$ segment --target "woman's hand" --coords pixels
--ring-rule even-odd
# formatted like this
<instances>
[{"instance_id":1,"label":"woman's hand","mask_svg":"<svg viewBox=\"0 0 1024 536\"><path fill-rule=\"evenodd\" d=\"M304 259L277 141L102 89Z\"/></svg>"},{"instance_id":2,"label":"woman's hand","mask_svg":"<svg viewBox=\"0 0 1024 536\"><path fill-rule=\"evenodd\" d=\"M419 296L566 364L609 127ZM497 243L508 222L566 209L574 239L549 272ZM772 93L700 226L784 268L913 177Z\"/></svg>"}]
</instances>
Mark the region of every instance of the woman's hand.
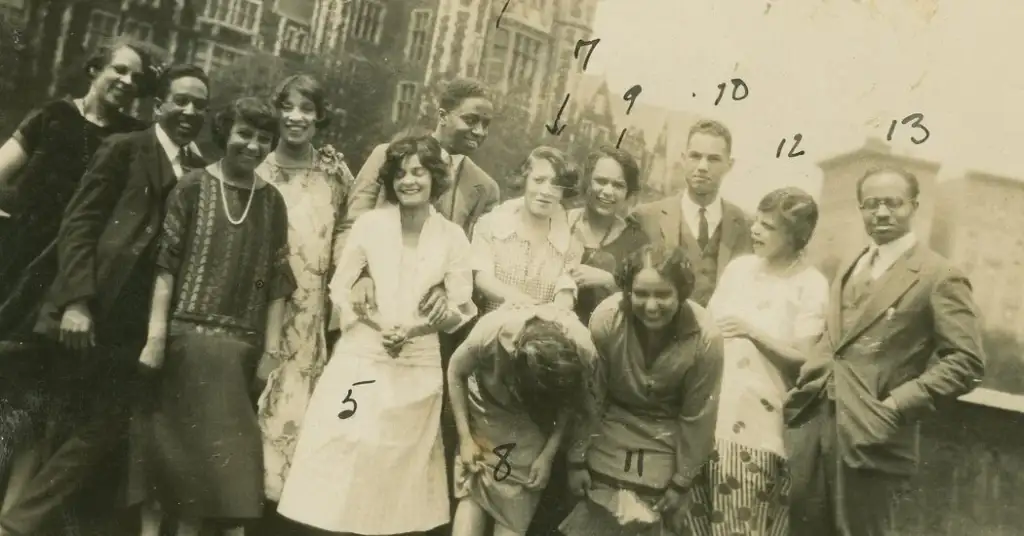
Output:
<instances>
[{"instance_id":1,"label":"woman's hand","mask_svg":"<svg viewBox=\"0 0 1024 536\"><path fill-rule=\"evenodd\" d=\"M743 319L735 315L726 315L717 319L718 328L724 338L737 338L749 336L753 330L749 323Z\"/></svg>"},{"instance_id":2,"label":"woman's hand","mask_svg":"<svg viewBox=\"0 0 1024 536\"><path fill-rule=\"evenodd\" d=\"M349 297L350 305L357 316L365 318L370 316L376 311L377 306L373 281L370 277L362 277L353 284Z\"/></svg>"},{"instance_id":3,"label":"woman's hand","mask_svg":"<svg viewBox=\"0 0 1024 536\"><path fill-rule=\"evenodd\" d=\"M661 513L663 519L668 518L688 505L691 497L691 493L684 493L679 491L674 488L670 487L665 492L662 498L654 506L655 511Z\"/></svg>"},{"instance_id":4,"label":"woman's hand","mask_svg":"<svg viewBox=\"0 0 1024 536\"><path fill-rule=\"evenodd\" d=\"M616 286L613 274L601 269L588 265L582 264L572 268L569 272L579 288L594 287L612 288Z\"/></svg>"},{"instance_id":5,"label":"woman's hand","mask_svg":"<svg viewBox=\"0 0 1024 536\"><path fill-rule=\"evenodd\" d=\"M546 487L550 480L551 473L551 469L553 462L553 456L542 453L535 459L530 468L529 479L525 486L527 489L536 490L542 490Z\"/></svg>"},{"instance_id":6,"label":"woman's hand","mask_svg":"<svg viewBox=\"0 0 1024 536\"><path fill-rule=\"evenodd\" d=\"M436 326L445 320L448 312L448 308L447 295L443 285L434 285L421 300L418 308L420 313L427 321L430 326Z\"/></svg>"},{"instance_id":7,"label":"woman's hand","mask_svg":"<svg viewBox=\"0 0 1024 536\"><path fill-rule=\"evenodd\" d=\"M404 346L408 341L409 337L409 331L407 327L403 326L394 326L382 332L383 341L383 345L385 349L393 358L398 356Z\"/></svg>"},{"instance_id":8,"label":"woman's hand","mask_svg":"<svg viewBox=\"0 0 1024 536\"><path fill-rule=\"evenodd\" d=\"M165 359L165 354L166 342L164 338L156 337L150 337L147 341L141 353L139 360L140 365L146 373L152 373L160 370Z\"/></svg>"},{"instance_id":9,"label":"woman's hand","mask_svg":"<svg viewBox=\"0 0 1024 536\"><path fill-rule=\"evenodd\" d=\"M591 489L592 481L589 470L584 467L577 469L571 470L568 475L568 485L571 493L576 496L580 497L585 495L588 490Z\"/></svg>"},{"instance_id":10,"label":"woman's hand","mask_svg":"<svg viewBox=\"0 0 1024 536\"><path fill-rule=\"evenodd\" d=\"M468 473L476 473L483 469L483 452L477 443L471 438L461 440L458 455L458 460L463 466L464 470Z\"/></svg>"}]
</instances>

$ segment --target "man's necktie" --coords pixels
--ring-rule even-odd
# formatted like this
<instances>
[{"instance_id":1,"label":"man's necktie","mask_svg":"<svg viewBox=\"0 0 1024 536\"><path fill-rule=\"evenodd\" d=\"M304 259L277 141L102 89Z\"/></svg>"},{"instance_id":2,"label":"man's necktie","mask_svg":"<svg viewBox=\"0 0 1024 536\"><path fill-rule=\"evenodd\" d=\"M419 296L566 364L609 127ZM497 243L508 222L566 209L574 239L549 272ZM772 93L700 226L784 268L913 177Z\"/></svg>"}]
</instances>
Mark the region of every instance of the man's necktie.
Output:
<instances>
[{"instance_id":1,"label":"man's necktie","mask_svg":"<svg viewBox=\"0 0 1024 536\"><path fill-rule=\"evenodd\" d=\"M709 226L706 213L706 207L699 207L699 221L698 244L702 252L706 249L710 239L709 234Z\"/></svg>"},{"instance_id":2,"label":"man's necktie","mask_svg":"<svg viewBox=\"0 0 1024 536\"><path fill-rule=\"evenodd\" d=\"M181 148L179 155L179 162L181 166L183 174L197 167L200 167L199 158L191 149L190 145L186 145Z\"/></svg>"}]
</instances>

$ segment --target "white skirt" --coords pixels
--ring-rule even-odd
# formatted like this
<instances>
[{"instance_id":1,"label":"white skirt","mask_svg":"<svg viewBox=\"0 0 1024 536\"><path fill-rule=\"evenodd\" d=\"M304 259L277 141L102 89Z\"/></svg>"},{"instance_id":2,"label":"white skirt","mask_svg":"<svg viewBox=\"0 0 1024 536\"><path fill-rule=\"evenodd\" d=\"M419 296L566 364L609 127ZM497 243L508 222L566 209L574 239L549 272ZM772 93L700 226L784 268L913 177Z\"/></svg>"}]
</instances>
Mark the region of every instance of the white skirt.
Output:
<instances>
[{"instance_id":1,"label":"white skirt","mask_svg":"<svg viewBox=\"0 0 1024 536\"><path fill-rule=\"evenodd\" d=\"M450 522L450 510L440 425L443 390L443 381L436 336L424 336L410 342L398 358L391 358L380 345L379 335L357 328L341 337L315 390L302 426L292 464L277 511L289 519L328 531L375 535L425 531Z\"/></svg>"}]
</instances>

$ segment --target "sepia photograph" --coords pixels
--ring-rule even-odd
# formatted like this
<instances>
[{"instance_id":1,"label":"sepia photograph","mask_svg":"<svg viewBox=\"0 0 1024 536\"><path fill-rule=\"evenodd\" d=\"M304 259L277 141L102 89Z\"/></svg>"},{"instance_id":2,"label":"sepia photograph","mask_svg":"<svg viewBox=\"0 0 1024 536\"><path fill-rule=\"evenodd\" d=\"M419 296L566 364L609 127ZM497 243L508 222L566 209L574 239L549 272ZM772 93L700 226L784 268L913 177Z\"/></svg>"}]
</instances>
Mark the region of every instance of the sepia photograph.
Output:
<instances>
[{"instance_id":1,"label":"sepia photograph","mask_svg":"<svg viewBox=\"0 0 1024 536\"><path fill-rule=\"evenodd\" d=\"M1019 156L1024 73L1004 63L1024 45L1024 3L1003 0L0 0L0 536L1007 536L1021 534L1024 519L1014 495L1024 481L1024 165Z\"/></svg>"}]
</instances>

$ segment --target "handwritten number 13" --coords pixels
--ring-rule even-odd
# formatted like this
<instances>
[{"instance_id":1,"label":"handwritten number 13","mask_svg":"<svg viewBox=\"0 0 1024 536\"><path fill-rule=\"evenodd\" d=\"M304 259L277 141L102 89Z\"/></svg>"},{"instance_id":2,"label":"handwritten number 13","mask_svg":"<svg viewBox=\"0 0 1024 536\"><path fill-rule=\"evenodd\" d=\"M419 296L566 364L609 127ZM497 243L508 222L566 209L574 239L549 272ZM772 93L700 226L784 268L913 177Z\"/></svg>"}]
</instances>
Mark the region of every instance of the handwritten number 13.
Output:
<instances>
[{"instance_id":1,"label":"handwritten number 13","mask_svg":"<svg viewBox=\"0 0 1024 536\"><path fill-rule=\"evenodd\" d=\"M912 128L916 128L922 130L924 133L922 138L918 139L914 137L909 138L915 144L923 144L930 136L930 131L923 123L924 115L920 113L913 113L902 119L901 123L905 125L909 123ZM892 141L893 136L897 125L897 120L892 120L886 137L887 141Z\"/></svg>"}]
</instances>

